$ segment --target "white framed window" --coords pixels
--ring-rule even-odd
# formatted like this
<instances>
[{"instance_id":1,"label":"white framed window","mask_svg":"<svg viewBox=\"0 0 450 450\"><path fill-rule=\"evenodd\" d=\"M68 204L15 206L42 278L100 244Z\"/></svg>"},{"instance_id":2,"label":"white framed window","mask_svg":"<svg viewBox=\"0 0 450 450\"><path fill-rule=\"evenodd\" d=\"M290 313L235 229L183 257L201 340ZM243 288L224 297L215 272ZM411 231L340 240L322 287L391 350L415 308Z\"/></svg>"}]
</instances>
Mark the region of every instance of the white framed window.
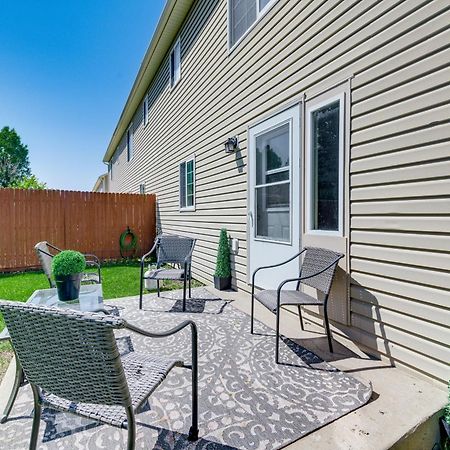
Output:
<instances>
[{"instance_id":1,"label":"white framed window","mask_svg":"<svg viewBox=\"0 0 450 450\"><path fill-rule=\"evenodd\" d=\"M171 51L170 56L170 79L171 87L174 87L179 81L181 77L181 50L180 39L178 38L175 43Z\"/></svg>"},{"instance_id":2,"label":"white framed window","mask_svg":"<svg viewBox=\"0 0 450 450\"><path fill-rule=\"evenodd\" d=\"M143 122L144 128L148 123L148 108L147 95L145 95L143 102Z\"/></svg>"},{"instance_id":3,"label":"white framed window","mask_svg":"<svg viewBox=\"0 0 450 450\"><path fill-rule=\"evenodd\" d=\"M179 203L180 211L184 211L195 210L195 157L192 157L184 161L179 164Z\"/></svg>"},{"instance_id":4,"label":"white framed window","mask_svg":"<svg viewBox=\"0 0 450 450\"><path fill-rule=\"evenodd\" d=\"M133 157L134 151L134 140L133 125L131 124L127 130L126 138L127 152L127 161L131 161Z\"/></svg>"},{"instance_id":5,"label":"white framed window","mask_svg":"<svg viewBox=\"0 0 450 450\"><path fill-rule=\"evenodd\" d=\"M313 234L323 234L343 236L344 201L344 172L345 94L341 93L322 101L306 105L306 232Z\"/></svg>"},{"instance_id":6,"label":"white framed window","mask_svg":"<svg viewBox=\"0 0 450 450\"><path fill-rule=\"evenodd\" d=\"M228 32L229 48L231 49L235 47L258 21L266 14L271 7L275 4L277 0L228 0Z\"/></svg>"},{"instance_id":7,"label":"white framed window","mask_svg":"<svg viewBox=\"0 0 450 450\"><path fill-rule=\"evenodd\" d=\"M111 159L108 163L108 171L111 182L113 178L113 174L112 170L113 164Z\"/></svg>"}]
</instances>

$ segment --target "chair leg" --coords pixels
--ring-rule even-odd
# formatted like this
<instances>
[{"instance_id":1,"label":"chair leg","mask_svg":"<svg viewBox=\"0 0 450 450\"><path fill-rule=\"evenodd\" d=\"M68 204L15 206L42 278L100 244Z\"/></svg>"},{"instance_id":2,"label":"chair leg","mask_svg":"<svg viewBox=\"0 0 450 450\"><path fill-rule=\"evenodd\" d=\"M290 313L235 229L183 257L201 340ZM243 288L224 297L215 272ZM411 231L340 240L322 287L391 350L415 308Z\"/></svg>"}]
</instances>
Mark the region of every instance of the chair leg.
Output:
<instances>
[{"instance_id":1,"label":"chair leg","mask_svg":"<svg viewBox=\"0 0 450 450\"><path fill-rule=\"evenodd\" d=\"M157 280L157 297L160 297L160 280Z\"/></svg>"},{"instance_id":2,"label":"chair leg","mask_svg":"<svg viewBox=\"0 0 450 450\"><path fill-rule=\"evenodd\" d=\"M252 284L251 303L251 321L250 330L251 334L254 334L254 301L255 303L254 294L254 285Z\"/></svg>"},{"instance_id":3,"label":"chair leg","mask_svg":"<svg viewBox=\"0 0 450 450\"><path fill-rule=\"evenodd\" d=\"M141 268L140 285L140 290L139 305L139 309L142 309L143 293L144 275L144 268L143 264L141 264Z\"/></svg>"},{"instance_id":4,"label":"chair leg","mask_svg":"<svg viewBox=\"0 0 450 450\"><path fill-rule=\"evenodd\" d=\"M39 429L41 413L41 405L40 401L38 388L34 385L30 383L32 389L34 401L34 409L32 429L29 447L29 450L36 450L37 446L37 442L39 433Z\"/></svg>"},{"instance_id":5,"label":"chair leg","mask_svg":"<svg viewBox=\"0 0 450 450\"><path fill-rule=\"evenodd\" d=\"M281 309L279 306L276 311L276 337L275 356L275 360L276 364L279 364L279 345L280 325L280 317Z\"/></svg>"},{"instance_id":6,"label":"chair leg","mask_svg":"<svg viewBox=\"0 0 450 450\"><path fill-rule=\"evenodd\" d=\"M182 311L185 312L186 310L186 299L187 281L187 274L185 270L185 275L183 278L183 298Z\"/></svg>"},{"instance_id":7,"label":"chair leg","mask_svg":"<svg viewBox=\"0 0 450 450\"><path fill-rule=\"evenodd\" d=\"M127 428L128 432L127 443L127 450L134 450L135 448L136 432L136 423L134 413L132 408L131 406L126 408L127 418Z\"/></svg>"},{"instance_id":8,"label":"chair leg","mask_svg":"<svg viewBox=\"0 0 450 450\"><path fill-rule=\"evenodd\" d=\"M301 305L298 305L298 310L300 321L302 331L303 329L304 331L304 326L303 322L301 309Z\"/></svg>"},{"instance_id":9,"label":"chair leg","mask_svg":"<svg viewBox=\"0 0 450 450\"><path fill-rule=\"evenodd\" d=\"M1 424L5 423L8 419L10 413L14 404L16 398L21 384L24 378L23 371L17 357L15 359L16 368L14 384L4 411L4 413L0 421Z\"/></svg>"},{"instance_id":10,"label":"chair leg","mask_svg":"<svg viewBox=\"0 0 450 450\"><path fill-rule=\"evenodd\" d=\"M324 318L327 335L329 347L330 352L333 353L333 349L331 333L329 323L327 308L326 304L324 307Z\"/></svg>"},{"instance_id":11,"label":"chair leg","mask_svg":"<svg viewBox=\"0 0 450 450\"><path fill-rule=\"evenodd\" d=\"M191 291L191 287L192 275L191 268L189 265L189 298L192 298Z\"/></svg>"},{"instance_id":12,"label":"chair leg","mask_svg":"<svg viewBox=\"0 0 450 450\"><path fill-rule=\"evenodd\" d=\"M198 423L198 363L197 330L194 323L194 325L191 325L193 330L192 333L192 364L191 368L192 384L192 424L189 430L188 437L188 441L194 441L198 440L199 434Z\"/></svg>"}]
</instances>

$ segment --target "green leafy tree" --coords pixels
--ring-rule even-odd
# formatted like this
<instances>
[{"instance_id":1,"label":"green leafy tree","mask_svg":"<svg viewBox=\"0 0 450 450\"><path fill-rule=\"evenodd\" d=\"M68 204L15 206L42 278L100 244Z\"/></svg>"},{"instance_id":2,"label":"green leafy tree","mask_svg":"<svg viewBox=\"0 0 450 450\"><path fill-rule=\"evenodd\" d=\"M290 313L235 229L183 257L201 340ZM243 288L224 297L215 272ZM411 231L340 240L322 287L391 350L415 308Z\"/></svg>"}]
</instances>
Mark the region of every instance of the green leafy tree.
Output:
<instances>
[{"instance_id":1,"label":"green leafy tree","mask_svg":"<svg viewBox=\"0 0 450 450\"><path fill-rule=\"evenodd\" d=\"M15 183L22 179L31 175L28 156L28 147L22 143L20 137L14 129L6 126L0 130L0 188L11 187Z\"/></svg>"},{"instance_id":2,"label":"green leafy tree","mask_svg":"<svg viewBox=\"0 0 450 450\"><path fill-rule=\"evenodd\" d=\"M46 189L47 186L46 183L42 182L34 175L29 175L31 176L26 176L14 182L11 186L11 187L19 189L34 189L39 190Z\"/></svg>"},{"instance_id":3,"label":"green leafy tree","mask_svg":"<svg viewBox=\"0 0 450 450\"><path fill-rule=\"evenodd\" d=\"M216 266L215 277L226 278L231 276L230 254L229 239L227 233L227 229L223 228L220 233Z\"/></svg>"}]
</instances>

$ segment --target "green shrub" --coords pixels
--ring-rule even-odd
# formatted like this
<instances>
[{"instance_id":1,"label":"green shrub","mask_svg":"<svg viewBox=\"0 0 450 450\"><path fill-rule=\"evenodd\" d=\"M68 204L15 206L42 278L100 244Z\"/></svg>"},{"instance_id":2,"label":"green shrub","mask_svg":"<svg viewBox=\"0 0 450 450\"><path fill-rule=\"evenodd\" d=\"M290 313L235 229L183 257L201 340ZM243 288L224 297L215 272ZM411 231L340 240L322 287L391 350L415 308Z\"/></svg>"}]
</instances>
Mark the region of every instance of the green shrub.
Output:
<instances>
[{"instance_id":1,"label":"green shrub","mask_svg":"<svg viewBox=\"0 0 450 450\"><path fill-rule=\"evenodd\" d=\"M227 233L227 229L223 228L220 233L216 266L215 276L222 278L226 278L231 276L230 254L229 239Z\"/></svg>"},{"instance_id":2,"label":"green shrub","mask_svg":"<svg viewBox=\"0 0 450 450\"><path fill-rule=\"evenodd\" d=\"M69 250L64 250L59 253L53 257L52 264L52 269L54 277L65 276L83 272L86 267L86 261L84 255L77 251Z\"/></svg>"}]
</instances>

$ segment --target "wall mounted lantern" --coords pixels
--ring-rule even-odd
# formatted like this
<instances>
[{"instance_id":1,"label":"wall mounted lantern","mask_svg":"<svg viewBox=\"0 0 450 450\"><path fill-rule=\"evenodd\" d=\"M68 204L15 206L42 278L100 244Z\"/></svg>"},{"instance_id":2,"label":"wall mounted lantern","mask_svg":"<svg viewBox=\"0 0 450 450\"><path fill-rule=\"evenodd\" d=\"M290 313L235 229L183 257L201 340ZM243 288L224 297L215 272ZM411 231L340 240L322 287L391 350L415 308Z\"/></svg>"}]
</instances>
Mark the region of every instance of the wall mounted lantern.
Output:
<instances>
[{"instance_id":1,"label":"wall mounted lantern","mask_svg":"<svg viewBox=\"0 0 450 450\"><path fill-rule=\"evenodd\" d=\"M225 148L225 153L229 154L234 153L238 150L238 140L237 136L235 136L227 139L224 144Z\"/></svg>"}]
</instances>

